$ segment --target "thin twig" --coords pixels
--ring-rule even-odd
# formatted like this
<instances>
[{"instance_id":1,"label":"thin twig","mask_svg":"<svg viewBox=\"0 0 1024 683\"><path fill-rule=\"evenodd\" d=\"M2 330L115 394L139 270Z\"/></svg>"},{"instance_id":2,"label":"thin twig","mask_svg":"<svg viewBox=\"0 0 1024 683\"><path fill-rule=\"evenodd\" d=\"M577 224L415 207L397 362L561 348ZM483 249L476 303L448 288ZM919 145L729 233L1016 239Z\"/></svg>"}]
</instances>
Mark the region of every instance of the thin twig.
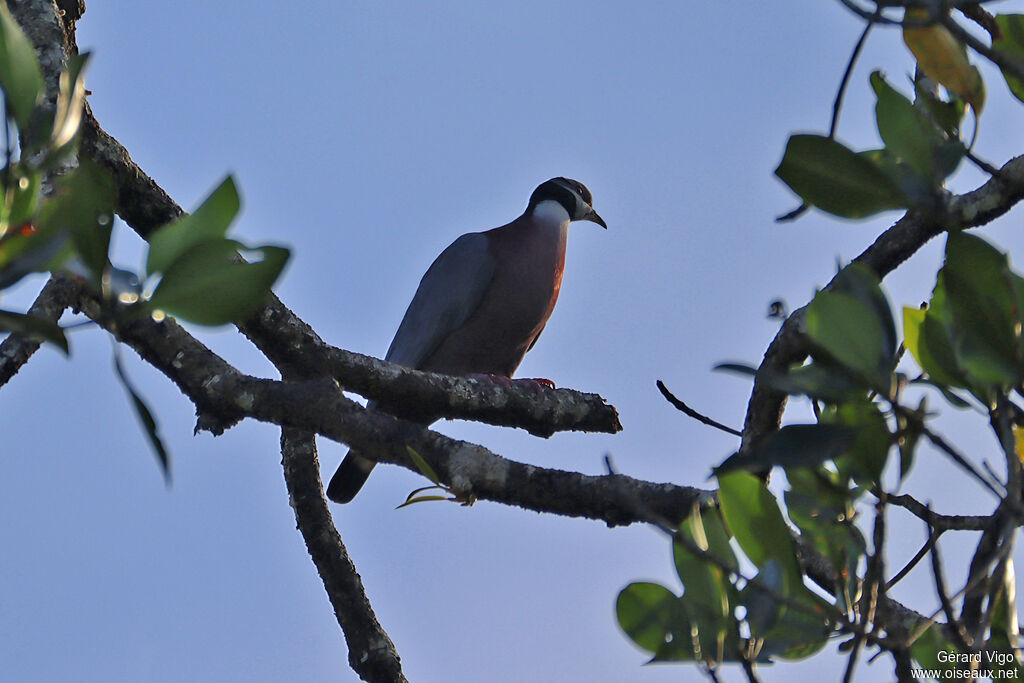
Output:
<instances>
[{"instance_id":1,"label":"thin twig","mask_svg":"<svg viewBox=\"0 0 1024 683\"><path fill-rule=\"evenodd\" d=\"M972 151L968 149L965 154L966 158L977 166L978 168L992 176L998 176L1000 170L990 163L979 157ZM975 117L975 121L977 125L977 120Z\"/></svg>"},{"instance_id":2,"label":"thin twig","mask_svg":"<svg viewBox=\"0 0 1024 683\"><path fill-rule=\"evenodd\" d=\"M992 515L949 515L934 513L930 513L930 508L908 494L889 495L889 503L903 508L920 519L934 525L936 531L959 530L978 531L987 528L992 522Z\"/></svg>"},{"instance_id":3,"label":"thin twig","mask_svg":"<svg viewBox=\"0 0 1024 683\"><path fill-rule=\"evenodd\" d=\"M905 577L933 547L943 532L942 530L930 533L926 541L913 557L899 572L886 582L886 590L890 589Z\"/></svg>"},{"instance_id":4,"label":"thin twig","mask_svg":"<svg viewBox=\"0 0 1024 683\"><path fill-rule=\"evenodd\" d=\"M676 408L688 416L704 424L715 428L735 436L741 436L741 431L732 428L724 425L694 410L671 393L666 386L661 380L656 380L657 387L664 397Z\"/></svg>"},{"instance_id":5,"label":"thin twig","mask_svg":"<svg viewBox=\"0 0 1024 683\"><path fill-rule=\"evenodd\" d=\"M713 683L720 683L720 680L717 674L717 669L713 666L702 662L701 668L704 674L708 676L709 680Z\"/></svg>"},{"instance_id":6,"label":"thin twig","mask_svg":"<svg viewBox=\"0 0 1024 683\"><path fill-rule=\"evenodd\" d=\"M997 519L990 528L984 531L969 566L968 577L972 588L965 591L960 620L976 641L983 638L990 612L982 613L982 606L986 598L990 596L993 582L997 582L998 565L1007 557L1013 546L1012 539L1016 533L1014 523L1017 519L1012 513L1012 505L1009 500L1005 500L995 515ZM990 575L990 568L995 568L996 572Z\"/></svg>"},{"instance_id":7,"label":"thin twig","mask_svg":"<svg viewBox=\"0 0 1024 683\"><path fill-rule=\"evenodd\" d=\"M810 210L811 206L805 203L801 203L798 207L786 213L776 217L774 220L779 223L794 221L795 220Z\"/></svg>"},{"instance_id":8,"label":"thin twig","mask_svg":"<svg viewBox=\"0 0 1024 683\"><path fill-rule=\"evenodd\" d=\"M928 428L917 414L894 402L892 406L894 412L898 414L928 439L934 445L947 455L956 464L973 477L1000 500L1004 497L1005 490L1001 483L991 480L982 473L940 435Z\"/></svg>"},{"instance_id":9,"label":"thin twig","mask_svg":"<svg viewBox=\"0 0 1024 683\"><path fill-rule=\"evenodd\" d=\"M939 17L939 22L961 42L967 45L987 59L997 65L1004 71L1017 78L1024 80L1024 63L1002 51L998 50L986 45L979 39L961 26L947 13Z\"/></svg>"},{"instance_id":10,"label":"thin twig","mask_svg":"<svg viewBox=\"0 0 1024 683\"><path fill-rule=\"evenodd\" d=\"M868 36L881 13L881 7L878 7L872 18L867 20L864 29L855 45L844 72L833 103L832 114L828 137L833 139L836 135L839 117L846 90L854 68Z\"/></svg>"},{"instance_id":11,"label":"thin twig","mask_svg":"<svg viewBox=\"0 0 1024 683\"><path fill-rule=\"evenodd\" d=\"M1007 487L1010 492L1017 492L1015 497L1019 499L1021 483L1021 462L1016 452L1015 443L1011 419L1011 415L1016 409L1005 394L1000 392L997 397L995 410L990 411L990 424L997 438L1004 455L1007 468Z\"/></svg>"},{"instance_id":12,"label":"thin twig","mask_svg":"<svg viewBox=\"0 0 1024 683\"><path fill-rule=\"evenodd\" d=\"M876 3L876 9L872 11L864 9L855 4L852 0L839 0L843 5L862 18L875 23L896 25L900 24L900 20L890 18L880 14L881 7Z\"/></svg>"},{"instance_id":13,"label":"thin twig","mask_svg":"<svg viewBox=\"0 0 1024 683\"><path fill-rule=\"evenodd\" d=\"M993 15L986 10L979 4L976 4L958 8L964 16L972 21L985 30L993 41L997 40L1001 37L1001 33Z\"/></svg>"},{"instance_id":14,"label":"thin twig","mask_svg":"<svg viewBox=\"0 0 1024 683\"><path fill-rule=\"evenodd\" d=\"M1015 534L1010 534L1004 541L1000 551L1000 559L990 580L985 613L976 630L977 637L981 638L990 628L995 610L998 604L998 596L1005 588L1005 584L1008 559L1014 545Z\"/></svg>"},{"instance_id":15,"label":"thin twig","mask_svg":"<svg viewBox=\"0 0 1024 683\"><path fill-rule=\"evenodd\" d=\"M843 683L851 683L862 646L866 637L873 629L876 609L880 598L884 598L884 560L886 495L882 493L877 501L872 540L872 553L868 559L868 565L864 580L865 588L861 599L862 607L860 617L855 626L854 641L848 657L848 663L844 674Z\"/></svg>"},{"instance_id":16,"label":"thin twig","mask_svg":"<svg viewBox=\"0 0 1024 683\"><path fill-rule=\"evenodd\" d=\"M749 657L744 657L740 659L741 665L749 683L760 683L760 679L757 675L755 668L755 664Z\"/></svg>"},{"instance_id":17,"label":"thin twig","mask_svg":"<svg viewBox=\"0 0 1024 683\"><path fill-rule=\"evenodd\" d=\"M953 636L958 649L962 652L969 652L974 648L968 643L969 637L965 630L963 625L957 617L953 609L950 597L947 592L938 546L936 544L931 553L931 562L934 581L937 593L941 604L941 608L947 619L947 623ZM931 527L926 525L930 535Z\"/></svg>"}]
</instances>

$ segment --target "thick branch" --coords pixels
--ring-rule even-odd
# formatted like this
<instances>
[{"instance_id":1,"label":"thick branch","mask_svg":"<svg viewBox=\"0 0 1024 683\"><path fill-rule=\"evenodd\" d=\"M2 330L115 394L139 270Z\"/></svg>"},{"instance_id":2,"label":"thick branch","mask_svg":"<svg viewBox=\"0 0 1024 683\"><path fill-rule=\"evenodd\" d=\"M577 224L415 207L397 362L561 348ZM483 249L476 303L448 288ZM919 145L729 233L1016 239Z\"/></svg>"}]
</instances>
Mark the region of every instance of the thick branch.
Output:
<instances>
[{"instance_id":1,"label":"thick branch","mask_svg":"<svg viewBox=\"0 0 1024 683\"><path fill-rule=\"evenodd\" d=\"M622 429L616 410L599 395L564 389L510 387L484 380L416 371L363 355L326 346L320 350L326 361L324 374L335 378L345 388L378 401L390 412L412 419L435 418L439 417L468 419L498 426L523 428L535 436L547 437L558 431L578 431L616 433Z\"/></svg>"},{"instance_id":2,"label":"thick branch","mask_svg":"<svg viewBox=\"0 0 1024 683\"><path fill-rule=\"evenodd\" d=\"M299 527L311 557L321 577L348 645L350 666L366 682L405 682L398 654L391 640L379 623L366 596L361 580L333 523L320 480L315 440L314 436L292 429L283 429L281 438L282 458L290 501Z\"/></svg>"},{"instance_id":3,"label":"thick branch","mask_svg":"<svg viewBox=\"0 0 1024 683\"><path fill-rule=\"evenodd\" d=\"M94 117L90 105L86 103L81 132L81 154L93 160L111 175L116 188L115 213L144 238L161 226L183 215L183 209L132 160L127 150L115 139L103 130Z\"/></svg>"},{"instance_id":4,"label":"thick branch","mask_svg":"<svg viewBox=\"0 0 1024 683\"><path fill-rule=\"evenodd\" d=\"M59 14L51 1L44 0L12 0L6 4L28 37L35 45L44 81L45 91L39 106L49 114L55 109L60 74L65 70L67 56L74 50L64 26L72 25L82 13L72 0L63 0ZM74 296L76 287L66 279L51 277L30 308L29 314L55 322L59 319ZM6 384L31 357L40 345L40 341L12 332L0 345L0 386ZM23 147L30 131L20 130L19 134ZM48 173L43 185L49 186L50 175Z\"/></svg>"},{"instance_id":5,"label":"thick branch","mask_svg":"<svg viewBox=\"0 0 1024 683\"><path fill-rule=\"evenodd\" d=\"M25 34L34 45L44 80L45 92L40 105L47 114L52 114L55 108L60 74L65 70L68 55L74 53L72 40L65 31L65 25L53 0L7 0L8 7Z\"/></svg>"},{"instance_id":6,"label":"thick branch","mask_svg":"<svg viewBox=\"0 0 1024 683\"><path fill-rule=\"evenodd\" d=\"M549 436L557 431L573 430L615 433L621 430L617 412L599 396L566 390L532 392L522 389L511 389L475 380L422 373L395 366L376 359L330 346L272 294L265 306L238 327L276 366L290 368L307 375L334 376L345 388L398 409L404 416L436 419L440 417L472 419L500 426L520 427L537 436ZM182 215L182 209L147 175L133 162L125 149L101 128L89 111L84 126L83 151L113 174L118 191L116 212L143 237L159 226Z\"/></svg>"},{"instance_id":7,"label":"thick branch","mask_svg":"<svg viewBox=\"0 0 1024 683\"><path fill-rule=\"evenodd\" d=\"M407 456L406 445L417 451L456 492L469 499L485 499L542 512L603 520L611 526L649 520L636 512L635 499L644 500L654 513L675 522L684 519L695 499L706 499L708 493L698 489L646 482L621 475L592 476L527 465L507 460L478 445L455 440L415 424L367 409L345 397L334 380L284 382L245 376L192 337L170 318L160 322L145 319L117 326L118 339L133 347L142 357L166 375L194 402L200 415L200 428L216 433L246 417L316 433L359 449L364 455L419 471ZM82 300L82 309L99 324L107 324L92 299Z\"/></svg>"}]
</instances>

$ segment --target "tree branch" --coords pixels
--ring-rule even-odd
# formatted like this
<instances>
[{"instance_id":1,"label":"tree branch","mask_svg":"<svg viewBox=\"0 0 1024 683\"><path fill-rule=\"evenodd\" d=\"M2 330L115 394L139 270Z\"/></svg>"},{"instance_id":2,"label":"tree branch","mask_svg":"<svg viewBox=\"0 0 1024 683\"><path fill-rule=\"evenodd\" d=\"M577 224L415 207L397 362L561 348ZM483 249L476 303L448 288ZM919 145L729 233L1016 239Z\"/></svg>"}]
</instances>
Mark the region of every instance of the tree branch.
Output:
<instances>
[{"instance_id":1,"label":"tree branch","mask_svg":"<svg viewBox=\"0 0 1024 683\"><path fill-rule=\"evenodd\" d=\"M357 574L331 518L323 497L316 457L314 437L291 430L282 432L282 455L286 482L297 523L323 582L348 645L350 666L364 680L374 682L405 683L397 652L376 618ZM117 213L144 235L183 214L180 207L147 175L132 162L126 150L100 128L86 102L81 149L110 172L115 181ZM60 0L59 13L51 1L8 2L35 44L47 84L48 100L52 106L58 78L66 63L67 55L77 53L73 25L85 9L83 0ZM32 308L55 320L59 319L65 303L79 292L66 290L70 285L62 279L52 278ZM12 376L38 346L12 335L0 347L3 381ZM210 353L207 361L222 371L226 365Z\"/></svg>"},{"instance_id":2,"label":"tree branch","mask_svg":"<svg viewBox=\"0 0 1024 683\"><path fill-rule=\"evenodd\" d=\"M1005 72L1019 79L1024 79L1024 64L1013 57L984 43L956 22L950 14L944 14L939 17L939 22L944 27L960 41L999 67Z\"/></svg>"},{"instance_id":3,"label":"tree branch","mask_svg":"<svg viewBox=\"0 0 1024 683\"><path fill-rule=\"evenodd\" d=\"M881 235L853 261L869 266L882 279L934 237L947 230L979 227L1003 215L1024 198L1024 156L1018 156L1003 165L998 174L973 191L948 198L942 214L910 211ZM786 395L755 379L744 422L741 452L751 452L765 438L778 429L786 403ZM807 357L807 345L801 329L805 306L790 315L769 346L759 367L761 374L783 373L793 364L801 362Z\"/></svg>"},{"instance_id":4,"label":"tree branch","mask_svg":"<svg viewBox=\"0 0 1024 683\"><path fill-rule=\"evenodd\" d=\"M974 531L983 530L993 523L993 515L947 515L934 513L926 506L908 494L889 495L887 503L904 508L922 520L932 525L935 530L940 532L948 530L969 530Z\"/></svg>"},{"instance_id":5,"label":"tree branch","mask_svg":"<svg viewBox=\"0 0 1024 683\"><path fill-rule=\"evenodd\" d=\"M741 436L741 432L737 430L722 424L698 412L690 407L684 402L676 397L661 380L657 380L655 384L665 399L678 410L688 416L704 424L718 429L735 436Z\"/></svg>"},{"instance_id":6,"label":"tree branch","mask_svg":"<svg viewBox=\"0 0 1024 683\"><path fill-rule=\"evenodd\" d=\"M710 494L699 489L646 482L618 474L595 476L537 467L508 460L480 446L452 439L415 424L377 411L368 411L345 396L333 379L286 382L256 378L242 374L194 338L170 318L157 323L149 318L119 324L115 329L100 311L96 300L83 295L80 306L89 317L111 331L175 383L198 408L199 428L217 434L246 417L316 433L360 450L365 456L420 472L407 456L406 445L417 451L458 494L467 499L484 499L542 512L603 520L613 526L650 520L637 514L633 500L642 499L660 516L678 522L686 517L693 500L707 500Z\"/></svg>"},{"instance_id":7,"label":"tree branch","mask_svg":"<svg viewBox=\"0 0 1024 683\"><path fill-rule=\"evenodd\" d=\"M416 371L367 356L332 347L322 343L314 357L323 361L322 374L335 378L343 387L379 402L384 410L409 419L432 421L440 417L478 421L498 426L521 428L536 436L547 437L558 431L576 431L616 433L622 429L616 410L599 395L564 389L510 387L477 379Z\"/></svg>"},{"instance_id":8,"label":"tree branch","mask_svg":"<svg viewBox=\"0 0 1024 683\"><path fill-rule=\"evenodd\" d=\"M53 275L43 288L28 311L32 316L56 322L77 295L78 287L76 283L68 278ZM41 342L17 332L12 332L0 344L0 386L6 384L21 368L39 348Z\"/></svg>"},{"instance_id":9,"label":"tree branch","mask_svg":"<svg viewBox=\"0 0 1024 683\"><path fill-rule=\"evenodd\" d=\"M74 0L63 0L58 13L52 2L41 0L11 0L8 7L26 35L35 46L41 69L45 88L40 107L49 115L55 110L60 76L66 67L67 55L77 51L65 28L74 24L84 7L79 8ZM51 277L29 309L29 314L55 322L59 319L75 295L76 285L64 278ZM10 333L0 345L0 386L6 384L31 357L40 346L40 342L18 333ZM19 130L22 147L30 131ZM44 178L44 186L49 188L51 173Z\"/></svg>"},{"instance_id":10,"label":"tree branch","mask_svg":"<svg viewBox=\"0 0 1024 683\"><path fill-rule=\"evenodd\" d=\"M621 430L617 412L599 396L566 390L541 390L537 393L521 389L512 389L471 379L417 372L326 344L313 329L290 310L272 294L266 305L240 324L239 328L276 366L293 368L308 376L316 374L336 378L345 388L375 400L405 416L426 421L443 417L479 420L494 425L520 427L537 436L549 436L556 431L572 430L614 433ZM144 238L158 227L181 216L184 212L160 187L133 162L124 147L103 130L89 110L84 123L83 151L112 174L118 191L116 209L119 216Z\"/></svg>"},{"instance_id":11,"label":"tree branch","mask_svg":"<svg viewBox=\"0 0 1024 683\"><path fill-rule=\"evenodd\" d=\"M391 640L379 623L368 600L360 578L335 526L325 499L320 479L315 440L312 435L293 429L282 429L281 443L282 459L290 502L310 555L321 577L348 645L350 667L366 682L406 682L401 670L399 656Z\"/></svg>"}]
</instances>

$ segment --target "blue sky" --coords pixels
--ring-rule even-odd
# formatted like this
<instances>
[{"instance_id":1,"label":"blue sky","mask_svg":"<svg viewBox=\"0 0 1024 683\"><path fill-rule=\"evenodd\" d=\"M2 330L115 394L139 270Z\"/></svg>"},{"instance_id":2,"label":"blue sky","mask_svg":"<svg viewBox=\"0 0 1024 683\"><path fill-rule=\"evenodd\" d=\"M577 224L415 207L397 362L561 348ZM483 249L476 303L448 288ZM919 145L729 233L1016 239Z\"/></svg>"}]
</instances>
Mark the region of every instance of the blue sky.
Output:
<instances>
[{"instance_id":1,"label":"blue sky","mask_svg":"<svg viewBox=\"0 0 1024 683\"><path fill-rule=\"evenodd\" d=\"M832 97L861 26L838 2L718 3L508 3L305 3L286 9L266 3L181 1L174 3L91 3L78 28L79 46L93 52L87 83L97 119L181 205L191 208L228 172L235 174L245 203L235 234L248 243L282 243L294 249L291 264L277 290L282 299L334 346L382 356L425 268L454 237L515 219L540 181L563 174L588 184L609 231L582 222L572 227L561 299L543 335L518 372L603 395L619 409L626 430L615 436L562 434L543 441L513 430L445 422L436 427L517 460L598 474L608 452L621 472L652 480L709 487L709 469L736 448L736 440L680 416L653 386L660 378L691 406L738 427L749 395L747 381L709 370L717 361L757 362L778 326L764 315L775 297L800 306L834 273L837 261L858 254L896 215L854 224L811 213L792 225L772 222L797 202L772 175L790 131L826 131ZM167 490L110 368L111 343L100 331L75 331L70 362L44 348L0 394L8 447L0 466L3 561L0 565L0 661L11 680L100 681L355 680L331 609L294 525L281 474L277 430L246 423L220 437L194 436L192 406L170 383L129 353L129 370L158 414L174 463L174 486ZM382 466L353 505L334 508L336 522L411 681L674 681L700 678L693 668L641 667L646 658L617 631L614 596L629 581L649 578L677 588L666 541L648 528L615 529L482 503L469 508L440 504L393 510L423 480L404 470ZM903 90L914 63L894 30L876 31L852 80L839 136L857 148L878 145L868 73L879 67ZM938 456L924 452L907 486L922 498L945 502L945 512L989 512L993 505L972 483L960 484ZM982 119L977 151L997 164L1020 150L1019 106L989 69L989 107ZM939 239L886 282L895 307L926 300L942 255ZM274 371L234 330L196 330L200 337L240 369L267 377ZM970 415L952 414L940 424L960 445L992 458L995 443ZM837 677L832 647L812 661L765 670L767 681ZM892 566L912 555L921 535L917 524L895 521ZM1019 211L984 233L1012 252L1022 246ZM140 240L122 226L115 236L119 266L141 263ZM937 604L923 573L898 597L927 610ZM969 546L954 539L945 547L951 583L963 574ZM329 477L345 448L322 439L320 459ZM5 297L4 307L27 306L41 280ZM860 669L858 680L889 679L892 667L884 661ZM979 177L967 169L953 185L970 189ZM795 404L790 419L806 419L806 409Z\"/></svg>"}]
</instances>

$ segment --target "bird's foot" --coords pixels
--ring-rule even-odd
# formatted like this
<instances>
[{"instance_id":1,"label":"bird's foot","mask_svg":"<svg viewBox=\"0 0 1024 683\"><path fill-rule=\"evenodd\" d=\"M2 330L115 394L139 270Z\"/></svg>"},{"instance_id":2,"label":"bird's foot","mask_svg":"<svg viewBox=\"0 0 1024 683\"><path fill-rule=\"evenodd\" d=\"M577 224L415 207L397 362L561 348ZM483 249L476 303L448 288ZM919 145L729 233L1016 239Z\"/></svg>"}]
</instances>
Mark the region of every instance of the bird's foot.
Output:
<instances>
[{"instance_id":1,"label":"bird's foot","mask_svg":"<svg viewBox=\"0 0 1024 683\"><path fill-rule=\"evenodd\" d=\"M521 378L513 381L521 383L526 386L532 386L539 390L540 386L549 389L555 389L556 385L552 380L544 378Z\"/></svg>"},{"instance_id":2,"label":"bird's foot","mask_svg":"<svg viewBox=\"0 0 1024 683\"><path fill-rule=\"evenodd\" d=\"M512 389L518 387L527 389L537 393L542 392L542 387L552 389L556 388L554 382L548 379L542 378L529 378L513 379L502 375L478 373L469 373L468 377L497 384L507 389Z\"/></svg>"}]
</instances>

